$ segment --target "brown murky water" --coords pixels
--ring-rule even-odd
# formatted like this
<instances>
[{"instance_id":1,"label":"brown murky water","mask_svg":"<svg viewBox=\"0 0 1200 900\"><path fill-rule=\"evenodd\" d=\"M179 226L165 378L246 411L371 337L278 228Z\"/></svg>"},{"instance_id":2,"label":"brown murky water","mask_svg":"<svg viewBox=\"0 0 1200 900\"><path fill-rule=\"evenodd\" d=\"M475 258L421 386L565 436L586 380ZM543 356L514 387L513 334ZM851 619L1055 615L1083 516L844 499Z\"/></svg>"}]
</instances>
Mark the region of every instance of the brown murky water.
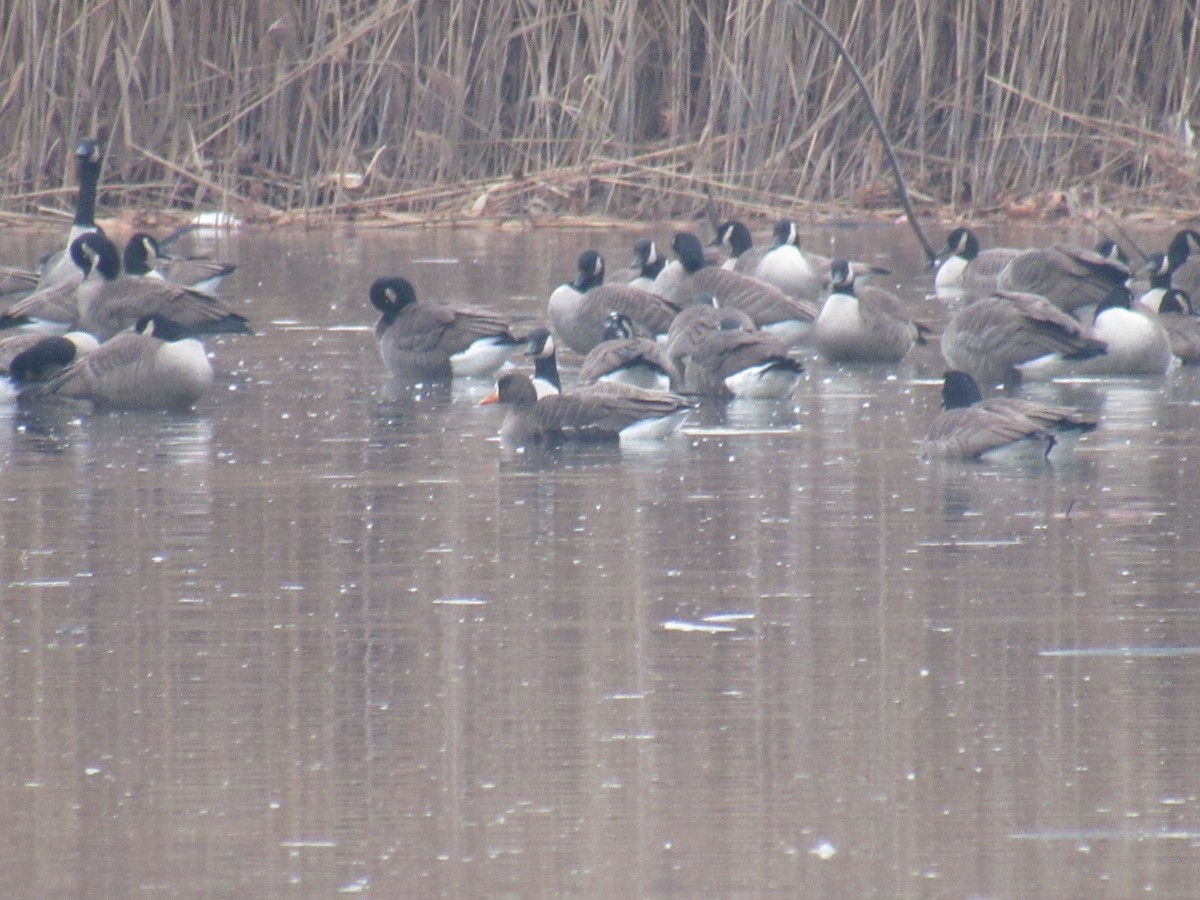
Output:
<instances>
[{"instance_id":1,"label":"brown murky water","mask_svg":"<svg viewBox=\"0 0 1200 900\"><path fill-rule=\"evenodd\" d=\"M12 897L326 897L345 892L384 897L1062 897L1194 896L1200 848L1200 567L1196 457L1200 378L1184 370L1158 380L1074 383L1040 390L1101 413L1103 426L1052 467L922 464L916 448L938 406L936 346L893 369L812 366L791 404L749 403L697 411L686 434L653 451L572 450L540 458L504 454L494 439L503 412L476 407L483 383L413 394L388 385L373 346L365 288L375 274L402 271L428 292L535 316L588 244L623 264L633 233L410 232L244 234L216 246L242 266L225 290L254 319L260 335L211 342L219 383L191 415L34 416L0 409L0 809L0 895ZM929 280L907 231L873 227L812 232L815 245L889 260L911 303L943 322L947 307L921 299ZM8 238L0 262L32 259L40 243Z\"/></svg>"}]
</instances>

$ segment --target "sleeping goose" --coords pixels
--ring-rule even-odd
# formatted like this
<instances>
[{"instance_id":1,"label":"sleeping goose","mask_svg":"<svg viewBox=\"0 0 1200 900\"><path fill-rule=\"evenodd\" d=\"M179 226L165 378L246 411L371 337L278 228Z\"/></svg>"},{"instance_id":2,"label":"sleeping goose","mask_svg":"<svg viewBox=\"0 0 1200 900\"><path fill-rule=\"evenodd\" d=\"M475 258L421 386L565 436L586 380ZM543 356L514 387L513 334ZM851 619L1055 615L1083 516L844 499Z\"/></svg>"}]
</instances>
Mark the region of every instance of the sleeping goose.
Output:
<instances>
[{"instance_id":1,"label":"sleeping goose","mask_svg":"<svg viewBox=\"0 0 1200 900\"><path fill-rule=\"evenodd\" d=\"M652 339L635 335L632 321L622 313L613 311L607 318L605 324L605 338L588 353L581 366L578 378L580 385L601 381L610 381L650 390L668 390L677 377L664 345Z\"/></svg>"},{"instance_id":2,"label":"sleeping goose","mask_svg":"<svg viewBox=\"0 0 1200 900\"><path fill-rule=\"evenodd\" d=\"M1059 441L1058 435L1078 435L1096 428L1096 420L1075 410L1014 398L995 398L983 400L978 386L968 373L952 370L945 373L942 390L943 411L935 419L921 448L921 455L927 459L977 459L997 455L1021 454L1023 450L1032 451L1037 457L1046 458Z\"/></svg>"},{"instance_id":3,"label":"sleeping goose","mask_svg":"<svg viewBox=\"0 0 1200 900\"><path fill-rule=\"evenodd\" d=\"M753 319L757 327L775 335L789 345L797 344L810 330L818 312L814 305L788 296L775 287L753 278L706 264L702 247L697 237L688 231L675 234L672 247L685 271L671 296L680 307L690 305L697 295L713 295L720 307L741 309Z\"/></svg>"},{"instance_id":4,"label":"sleeping goose","mask_svg":"<svg viewBox=\"0 0 1200 900\"><path fill-rule=\"evenodd\" d=\"M979 383L987 387L1003 384L1014 385L1020 380L1019 367L1047 356L1057 356L1077 363L1105 352L1105 344L1088 336L1083 324L1039 295L1007 292L994 292L973 301L953 315L943 331L940 341L941 354L952 369L969 373Z\"/></svg>"},{"instance_id":5,"label":"sleeping goose","mask_svg":"<svg viewBox=\"0 0 1200 900\"><path fill-rule=\"evenodd\" d=\"M429 301L418 301L411 283L402 277L391 276L378 278L370 288L369 296L372 304L381 314L375 328L375 336L381 357L392 375L399 378L445 380L453 376L490 377L507 361L520 342L512 334L508 321L496 312L473 307L460 307Z\"/></svg>"},{"instance_id":6,"label":"sleeping goose","mask_svg":"<svg viewBox=\"0 0 1200 900\"><path fill-rule=\"evenodd\" d=\"M22 400L49 397L60 397L90 401L99 407L126 409L153 409L170 410L190 408L212 386L213 372L203 345L188 329L159 314L144 316L132 329L122 332L63 369L44 383L33 385L21 393ZM23 364L19 356L12 364L17 367Z\"/></svg>"},{"instance_id":7,"label":"sleeping goose","mask_svg":"<svg viewBox=\"0 0 1200 900\"><path fill-rule=\"evenodd\" d=\"M1091 250L1061 245L1025 250L1010 260L997 276L996 288L1000 290L1039 294L1066 312L1071 312L1100 303L1116 288L1123 288L1131 276L1128 267L1118 261L1103 257Z\"/></svg>"},{"instance_id":8,"label":"sleeping goose","mask_svg":"<svg viewBox=\"0 0 1200 900\"><path fill-rule=\"evenodd\" d=\"M814 327L814 336L817 349L824 358L836 362L899 362L916 343L924 343L931 330L928 326L913 321L907 316L899 299L888 291L872 286L857 286L849 261L841 258L833 260L830 268L832 291L824 302Z\"/></svg>"},{"instance_id":9,"label":"sleeping goose","mask_svg":"<svg viewBox=\"0 0 1200 900\"><path fill-rule=\"evenodd\" d=\"M79 268L87 273L76 291L79 327L105 341L147 316L160 315L196 335L234 333L253 334L244 316L233 311L222 301L212 295L159 279L121 275L117 247L101 233L84 234L71 245L71 255Z\"/></svg>"},{"instance_id":10,"label":"sleeping goose","mask_svg":"<svg viewBox=\"0 0 1200 900\"><path fill-rule=\"evenodd\" d=\"M682 332L676 342L667 346L680 371L679 388L681 393L720 398L781 399L791 395L804 372L802 364L790 356L786 345L776 337L747 325L737 315L729 315L719 321L716 328L701 327L707 320L697 319L688 332Z\"/></svg>"},{"instance_id":11,"label":"sleeping goose","mask_svg":"<svg viewBox=\"0 0 1200 900\"><path fill-rule=\"evenodd\" d=\"M10 400L16 397L22 388L48 380L64 368L98 347L99 343L92 335L82 332L70 332L61 336L53 336L29 331L8 335L0 340L0 399Z\"/></svg>"},{"instance_id":12,"label":"sleeping goose","mask_svg":"<svg viewBox=\"0 0 1200 900\"><path fill-rule=\"evenodd\" d=\"M961 227L950 231L945 245L937 255L934 285L936 291L945 293L956 292L971 294L989 293L995 290L1000 272L1022 251L1014 248L991 248L983 251L976 235L970 229Z\"/></svg>"},{"instance_id":13,"label":"sleeping goose","mask_svg":"<svg viewBox=\"0 0 1200 900\"><path fill-rule=\"evenodd\" d=\"M502 443L515 447L554 444L566 441L605 441L660 440L679 428L692 404L685 398L668 392L647 391L615 383L602 382L539 398L530 379L522 373L507 373L498 380L495 391L480 401L480 405L499 403L509 406L509 410L500 431Z\"/></svg>"},{"instance_id":14,"label":"sleeping goose","mask_svg":"<svg viewBox=\"0 0 1200 900\"><path fill-rule=\"evenodd\" d=\"M1122 285L1111 290L1096 308L1091 325L1086 332L1088 336L1104 345L1105 353L1079 361L1053 356L1040 358L1018 366L1023 378L1042 380L1068 375L1111 375L1128 376L1165 374L1170 367L1173 357L1169 338L1166 331L1153 315L1133 309L1131 292Z\"/></svg>"},{"instance_id":15,"label":"sleeping goose","mask_svg":"<svg viewBox=\"0 0 1200 900\"><path fill-rule=\"evenodd\" d=\"M604 285L604 258L596 250L586 250L578 257L576 278L571 282L561 285L552 292L547 305L547 313L552 329L569 348L584 356L603 339L604 322L611 311L621 312L651 335L665 334L679 308L679 304L656 294L626 285Z\"/></svg>"}]
</instances>

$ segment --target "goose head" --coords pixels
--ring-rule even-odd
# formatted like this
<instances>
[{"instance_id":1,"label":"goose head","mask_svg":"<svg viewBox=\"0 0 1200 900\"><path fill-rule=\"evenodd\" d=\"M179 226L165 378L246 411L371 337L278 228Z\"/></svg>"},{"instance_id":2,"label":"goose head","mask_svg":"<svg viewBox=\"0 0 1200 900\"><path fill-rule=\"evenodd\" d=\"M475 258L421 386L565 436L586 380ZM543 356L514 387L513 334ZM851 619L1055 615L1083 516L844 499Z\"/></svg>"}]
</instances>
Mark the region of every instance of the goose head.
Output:
<instances>
[{"instance_id":1,"label":"goose head","mask_svg":"<svg viewBox=\"0 0 1200 900\"><path fill-rule=\"evenodd\" d=\"M371 303L381 314L385 323L389 324L394 321L405 306L416 302L415 292L410 282L399 276L386 276L377 279L371 286L369 294Z\"/></svg>"}]
</instances>

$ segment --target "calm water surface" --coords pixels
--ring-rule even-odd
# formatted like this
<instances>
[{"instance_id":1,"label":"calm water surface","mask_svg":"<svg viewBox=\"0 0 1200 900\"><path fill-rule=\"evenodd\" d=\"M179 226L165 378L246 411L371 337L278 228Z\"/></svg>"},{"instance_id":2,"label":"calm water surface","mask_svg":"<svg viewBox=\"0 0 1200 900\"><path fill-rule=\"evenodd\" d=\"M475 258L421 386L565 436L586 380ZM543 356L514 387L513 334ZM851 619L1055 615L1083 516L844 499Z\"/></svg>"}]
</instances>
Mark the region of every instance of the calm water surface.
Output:
<instances>
[{"instance_id":1,"label":"calm water surface","mask_svg":"<svg viewBox=\"0 0 1200 900\"><path fill-rule=\"evenodd\" d=\"M1103 426L1050 467L921 463L916 448L938 407L936 343L897 368L834 368L814 361L792 402L702 407L678 438L654 450L581 449L540 456L506 454L494 440L503 411L475 406L488 384L416 391L389 384L372 342L366 288L375 274L406 273L426 295L471 300L533 318L587 245L623 265L635 232L336 231L223 237L212 249L241 265L223 292L258 325L259 335L210 342L219 383L192 414L33 415L0 408L0 808L0 895L11 897L320 897L358 893L382 897L1068 897L1193 896L1200 865L1200 541L1196 375L1045 386L1032 393L1097 411ZM940 325L951 307L922 299L929 280L907 231L876 226L811 232L812 246L887 261L912 308ZM1 263L33 260L47 238L5 236Z\"/></svg>"}]
</instances>

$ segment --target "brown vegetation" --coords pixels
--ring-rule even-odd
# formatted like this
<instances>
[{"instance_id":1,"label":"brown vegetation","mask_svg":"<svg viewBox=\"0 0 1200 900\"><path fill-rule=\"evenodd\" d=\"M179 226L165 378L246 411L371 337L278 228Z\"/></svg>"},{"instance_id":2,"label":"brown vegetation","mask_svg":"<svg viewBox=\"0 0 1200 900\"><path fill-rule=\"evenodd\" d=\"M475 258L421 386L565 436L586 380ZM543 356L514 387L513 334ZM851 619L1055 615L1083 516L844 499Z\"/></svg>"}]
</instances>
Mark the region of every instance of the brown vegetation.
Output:
<instances>
[{"instance_id":1,"label":"brown vegetation","mask_svg":"<svg viewBox=\"0 0 1200 900\"><path fill-rule=\"evenodd\" d=\"M708 188L722 207L746 216L896 208L881 148L844 64L789 0L731 4L714 0L267 0L256 3L9 0L0 37L0 215L13 218L70 204L71 149L77 136L107 131L106 202L144 208L222 206L245 216L273 219L322 211L425 219L506 216L619 215L643 219L695 215ZM1197 2L1147 3L1141 0L1000 3L993 0L853 0L813 3L861 66L918 202L941 213L983 215L1196 207L1198 159L1180 134L1196 105Z\"/></svg>"}]
</instances>

